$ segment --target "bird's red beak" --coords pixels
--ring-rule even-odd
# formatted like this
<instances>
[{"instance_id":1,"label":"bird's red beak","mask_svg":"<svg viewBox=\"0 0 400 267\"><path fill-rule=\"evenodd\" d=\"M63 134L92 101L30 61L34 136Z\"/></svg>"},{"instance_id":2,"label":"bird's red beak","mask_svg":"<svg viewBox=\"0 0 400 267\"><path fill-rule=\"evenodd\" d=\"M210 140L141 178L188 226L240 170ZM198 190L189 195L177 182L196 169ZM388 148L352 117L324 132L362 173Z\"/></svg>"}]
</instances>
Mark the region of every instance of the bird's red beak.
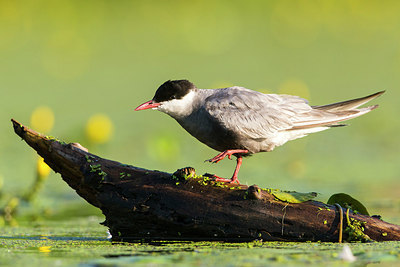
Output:
<instances>
[{"instance_id":1,"label":"bird's red beak","mask_svg":"<svg viewBox=\"0 0 400 267\"><path fill-rule=\"evenodd\" d=\"M148 101L140 105L136 108L135 107L135 111L143 110L153 108L155 108L161 105L160 103L154 103L153 100L149 100L151 101Z\"/></svg>"}]
</instances>

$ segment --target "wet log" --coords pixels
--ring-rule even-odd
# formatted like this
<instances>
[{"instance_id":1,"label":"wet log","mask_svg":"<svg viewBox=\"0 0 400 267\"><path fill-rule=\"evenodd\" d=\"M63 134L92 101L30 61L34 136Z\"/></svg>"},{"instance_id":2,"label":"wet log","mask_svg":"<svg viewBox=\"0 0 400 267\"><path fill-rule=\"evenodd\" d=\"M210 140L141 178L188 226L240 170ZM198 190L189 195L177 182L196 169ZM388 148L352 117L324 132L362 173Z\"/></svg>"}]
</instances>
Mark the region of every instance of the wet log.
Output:
<instances>
[{"instance_id":1,"label":"wet log","mask_svg":"<svg viewBox=\"0 0 400 267\"><path fill-rule=\"evenodd\" d=\"M236 185L216 183L207 178L194 176L194 168L184 168L173 174L164 172L144 169L102 158L90 153L77 143L67 144L56 139L44 136L12 120L15 133L37 152L54 171L60 173L63 180L89 203L101 209L105 217L104 225L108 227L113 241L162 240L199 240L246 241L256 240L271 241L324 241L337 242L339 237L340 219L339 207L316 201L308 201L301 203L289 203L279 200L267 191L254 186ZM391 224L379 219L350 212L348 216L351 221L361 223L364 228L363 234L376 241L400 240L400 226ZM352 229L345 218L343 228L343 240L352 239Z\"/></svg>"}]
</instances>

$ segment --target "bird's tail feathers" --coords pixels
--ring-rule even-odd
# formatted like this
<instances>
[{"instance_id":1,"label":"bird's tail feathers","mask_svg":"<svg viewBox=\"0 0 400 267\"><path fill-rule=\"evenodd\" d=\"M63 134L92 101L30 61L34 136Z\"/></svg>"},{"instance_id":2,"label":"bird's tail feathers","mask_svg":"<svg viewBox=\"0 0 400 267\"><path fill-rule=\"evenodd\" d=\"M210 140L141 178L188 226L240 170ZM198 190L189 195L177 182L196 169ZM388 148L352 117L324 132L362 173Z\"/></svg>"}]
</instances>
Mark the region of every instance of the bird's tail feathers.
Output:
<instances>
[{"instance_id":1,"label":"bird's tail feathers","mask_svg":"<svg viewBox=\"0 0 400 267\"><path fill-rule=\"evenodd\" d=\"M367 107L358 109L344 110L341 111L335 110L332 112L331 110L327 111L319 111L320 114L312 117L308 120L300 121L296 122L290 130L294 130L310 128L319 127L335 127L346 126L345 124L341 124L341 122L355 118L365 114L377 108L379 106L377 105ZM326 114L326 116L323 115Z\"/></svg>"},{"instance_id":2,"label":"bird's tail feathers","mask_svg":"<svg viewBox=\"0 0 400 267\"><path fill-rule=\"evenodd\" d=\"M376 98L384 93L386 91L382 91L375 93L368 96L350 100L326 105L318 106L312 106L313 109L315 109L327 111L331 112L340 111L345 111L355 109L360 106Z\"/></svg>"},{"instance_id":3,"label":"bird's tail feathers","mask_svg":"<svg viewBox=\"0 0 400 267\"><path fill-rule=\"evenodd\" d=\"M346 126L340 122L355 118L376 109L379 105L368 106L370 107L358 108L358 107L370 101L383 94L386 91L381 91L376 93L363 97L346 101L326 105L318 106L312 106L313 109L303 120L295 122L293 127L289 130L294 130L311 128L318 127L331 127Z\"/></svg>"}]
</instances>

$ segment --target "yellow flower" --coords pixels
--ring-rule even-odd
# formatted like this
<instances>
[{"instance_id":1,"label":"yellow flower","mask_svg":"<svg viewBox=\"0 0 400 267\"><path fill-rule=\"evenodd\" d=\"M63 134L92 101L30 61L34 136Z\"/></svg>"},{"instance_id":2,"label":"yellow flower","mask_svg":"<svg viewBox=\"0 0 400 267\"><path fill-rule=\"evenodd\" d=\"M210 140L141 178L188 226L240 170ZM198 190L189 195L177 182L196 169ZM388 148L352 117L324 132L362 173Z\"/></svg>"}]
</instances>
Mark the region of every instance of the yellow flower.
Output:
<instances>
[{"instance_id":1,"label":"yellow flower","mask_svg":"<svg viewBox=\"0 0 400 267\"><path fill-rule=\"evenodd\" d=\"M52 110L48 107L44 106L39 106L32 112L30 123L31 121L31 127L37 131L42 133L46 133L50 131L52 128L54 124L54 114Z\"/></svg>"},{"instance_id":2,"label":"yellow flower","mask_svg":"<svg viewBox=\"0 0 400 267\"><path fill-rule=\"evenodd\" d=\"M96 114L89 118L89 119L86 125L86 134L88 138L91 142L100 144L109 141L113 133L113 124L109 117L107 115L101 114Z\"/></svg>"},{"instance_id":3,"label":"yellow flower","mask_svg":"<svg viewBox=\"0 0 400 267\"><path fill-rule=\"evenodd\" d=\"M48 176L51 170L51 168L45 163L43 158L41 157L39 157L37 161L37 171L39 179L41 178L44 179Z\"/></svg>"},{"instance_id":4,"label":"yellow flower","mask_svg":"<svg viewBox=\"0 0 400 267\"><path fill-rule=\"evenodd\" d=\"M38 248L39 250L39 252L46 253L52 252L51 251L51 246L43 246Z\"/></svg>"},{"instance_id":5,"label":"yellow flower","mask_svg":"<svg viewBox=\"0 0 400 267\"><path fill-rule=\"evenodd\" d=\"M19 198L17 197L12 197L9 201L7 205L7 207L8 207L10 211L15 210L15 209L19 204Z\"/></svg>"}]
</instances>

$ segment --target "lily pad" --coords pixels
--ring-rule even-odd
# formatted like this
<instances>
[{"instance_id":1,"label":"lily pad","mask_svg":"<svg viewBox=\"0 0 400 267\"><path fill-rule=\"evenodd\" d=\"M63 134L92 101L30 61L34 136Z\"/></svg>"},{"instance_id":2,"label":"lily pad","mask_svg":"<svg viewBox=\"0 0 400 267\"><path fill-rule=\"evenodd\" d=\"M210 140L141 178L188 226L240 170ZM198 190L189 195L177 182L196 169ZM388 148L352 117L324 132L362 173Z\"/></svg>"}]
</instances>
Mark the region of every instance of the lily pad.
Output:
<instances>
[{"instance_id":1,"label":"lily pad","mask_svg":"<svg viewBox=\"0 0 400 267\"><path fill-rule=\"evenodd\" d=\"M273 195L273 196L279 200L290 203L300 203L314 199L317 195L317 193L315 192L304 193L293 191L284 191L277 189L269 189L268 192Z\"/></svg>"},{"instance_id":2,"label":"lily pad","mask_svg":"<svg viewBox=\"0 0 400 267\"><path fill-rule=\"evenodd\" d=\"M334 205L336 203L346 208L348 208L347 207L360 214L366 215L370 216L365 206L360 202L349 195L344 193L338 193L333 195L329 198L329 199L327 203L328 204Z\"/></svg>"}]
</instances>

